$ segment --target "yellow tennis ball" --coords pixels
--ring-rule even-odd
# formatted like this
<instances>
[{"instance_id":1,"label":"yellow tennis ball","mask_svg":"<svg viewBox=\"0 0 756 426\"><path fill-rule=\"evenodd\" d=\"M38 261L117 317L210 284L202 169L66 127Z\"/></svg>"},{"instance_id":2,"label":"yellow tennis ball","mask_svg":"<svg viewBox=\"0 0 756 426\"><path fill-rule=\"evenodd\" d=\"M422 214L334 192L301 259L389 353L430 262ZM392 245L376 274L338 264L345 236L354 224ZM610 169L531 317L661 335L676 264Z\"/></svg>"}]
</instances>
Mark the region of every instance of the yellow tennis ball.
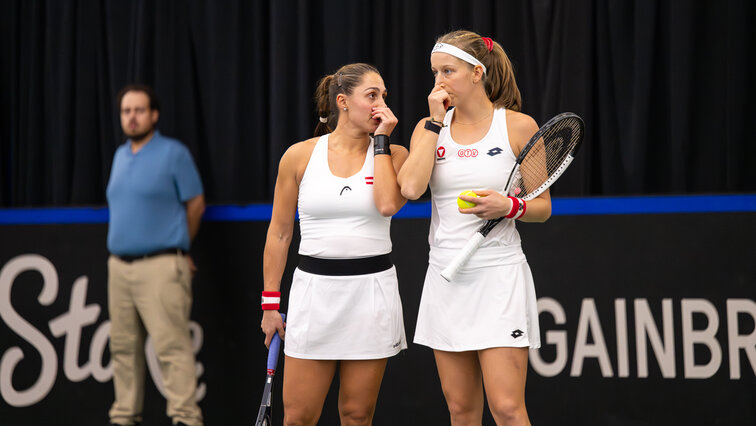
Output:
<instances>
[{"instance_id":1,"label":"yellow tennis ball","mask_svg":"<svg viewBox=\"0 0 756 426\"><path fill-rule=\"evenodd\" d=\"M469 202L461 199L462 198L457 198L457 203L459 207L459 208L464 209L470 208L476 206L476 203ZM478 197L478 195L474 192L470 190L465 190L467 191L463 191L460 195L463 195L471 197Z\"/></svg>"}]
</instances>

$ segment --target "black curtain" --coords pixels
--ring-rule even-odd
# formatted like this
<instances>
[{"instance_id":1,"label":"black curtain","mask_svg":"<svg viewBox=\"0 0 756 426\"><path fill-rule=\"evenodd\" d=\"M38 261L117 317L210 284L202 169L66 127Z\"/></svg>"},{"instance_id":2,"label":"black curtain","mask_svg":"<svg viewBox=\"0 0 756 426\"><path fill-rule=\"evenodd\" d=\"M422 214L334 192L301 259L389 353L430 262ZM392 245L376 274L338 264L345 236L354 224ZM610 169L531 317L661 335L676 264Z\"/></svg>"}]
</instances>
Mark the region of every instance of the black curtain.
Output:
<instances>
[{"instance_id":1,"label":"black curtain","mask_svg":"<svg viewBox=\"0 0 756 426\"><path fill-rule=\"evenodd\" d=\"M473 0L469 1L340 0L206 1L169 0L143 1L12 0L4 2L0 22L0 127L0 205L25 206L102 204L114 150L123 140L114 99L119 88L132 81L153 84L162 102L159 130L184 142L193 151L210 203L270 202L279 159L289 144L310 137L317 120L312 99L316 80L346 63L364 61L379 67L389 90L389 105L401 121L392 138L405 146L416 121L427 114L426 96L432 86L428 55L436 37L452 29L467 28L499 40L513 61L524 102L524 111L541 123L560 112L573 111L583 116L589 132L578 159L553 190L556 196L589 195L756 192L756 146L746 127L755 114L756 3L748 0L704 1Z\"/></svg>"}]
</instances>

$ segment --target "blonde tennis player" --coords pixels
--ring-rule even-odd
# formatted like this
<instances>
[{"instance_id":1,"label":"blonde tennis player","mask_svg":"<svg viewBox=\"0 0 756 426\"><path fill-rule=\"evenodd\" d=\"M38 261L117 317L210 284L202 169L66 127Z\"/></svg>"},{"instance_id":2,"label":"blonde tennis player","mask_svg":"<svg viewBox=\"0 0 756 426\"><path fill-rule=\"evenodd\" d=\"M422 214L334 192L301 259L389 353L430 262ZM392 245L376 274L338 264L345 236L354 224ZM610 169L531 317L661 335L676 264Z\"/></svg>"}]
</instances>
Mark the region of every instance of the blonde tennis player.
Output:
<instances>
[{"instance_id":1,"label":"blonde tennis player","mask_svg":"<svg viewBox=\"0 0 756 426\"><path fill-rule=\"evenodd\" d=\"M433 348L439 376L453 425L481 425L484 404L484 387L490 410L498 425L529 425L524 396L529 348L538 348L540 344L535 291L530 269L522 250L514 219L540 222L550 218L551 206L548 191L524 205L501 194L518 153L538 129L534 120L520 111L521 101L511 65L502 47L492 39L467 31L456 31L439 37L429 56L436 83L428 96L429 116L418 123L412 136L409 156L398 176L402 194L409 199L416 199L430 186L432 198L429 263L420 304L414 342ZM510 217L492 230L481 247L449 283L439 273L466 244L486 219ZM457 204L458 198L473 205ZM459 195L470 189L476 194Z\"/></svg>"}]
</instances>

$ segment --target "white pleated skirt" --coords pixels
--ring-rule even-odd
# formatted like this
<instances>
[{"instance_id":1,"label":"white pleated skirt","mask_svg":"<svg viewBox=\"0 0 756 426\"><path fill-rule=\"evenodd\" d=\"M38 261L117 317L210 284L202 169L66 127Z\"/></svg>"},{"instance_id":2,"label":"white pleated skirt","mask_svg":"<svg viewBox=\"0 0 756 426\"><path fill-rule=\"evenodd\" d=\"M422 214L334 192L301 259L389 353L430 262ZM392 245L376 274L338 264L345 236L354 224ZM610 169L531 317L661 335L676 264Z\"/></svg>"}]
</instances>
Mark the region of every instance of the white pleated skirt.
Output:
<instances>
[{"instance_id":1,"label":"white pleated skirt","mask_svg":"<svg viewBox=\"0 0 756 426\"><path fill-rule=\"evenodd\" d=\"M388 270L371 274L348 276L334 276L318 275L302 271L298 267L294 272L286 321L284 351L287 356L304 359L335 360L377 359L390 357L407 348L396 270L393 266Z\"/></svg>"},{"instance_id":2,"label":"white pleated skirt","mask_svg":"<svg viewBox=\"0 0 756 426\"><path fill-rule=\"evenodd\" d=\"M540 338L536 294L532 275L522 249L518 246L481 248L450 283L439 275L442 269L449 264L458 250L432 247L420 304L414 342L434 349L453 352L479 350L497 347L519 347L540 348Z\"/></svg>"}]
</instances>

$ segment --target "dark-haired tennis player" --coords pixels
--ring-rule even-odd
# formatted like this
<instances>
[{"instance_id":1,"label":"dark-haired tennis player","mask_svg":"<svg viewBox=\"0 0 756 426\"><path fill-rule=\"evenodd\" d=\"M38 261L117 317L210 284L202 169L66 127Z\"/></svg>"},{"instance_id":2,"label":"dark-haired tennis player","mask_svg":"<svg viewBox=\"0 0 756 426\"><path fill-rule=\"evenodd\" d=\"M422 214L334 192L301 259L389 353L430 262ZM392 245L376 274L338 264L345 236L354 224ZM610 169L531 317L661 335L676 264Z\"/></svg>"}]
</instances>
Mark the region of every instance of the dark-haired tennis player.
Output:
<instances>
[{"instance_id":1,"label":"dark-haired tennis player","mask_svg":"<svg viewBox=\"0 0 756 426\"><path fill-rule=\"evenodd\" d=\"M521 100L510 61L501 46L492 40L469 31L456 31L438 38L430 56L435 84L428 98L430 116L418 122L412 136L410 154L398 177L403 196L416 200L430 184L433 204L429 240L430 248L429 263L421 300L414 342L433 348L438 371L453 425L481 425L484 404L484 385L490 409L498 425L529 425L524 396L529 348L541 347L533 279L513 219L540 223L550 218L551 206L548 191L525 204L501 194L519 151L539 128L532 118L520 112ZM451 282L441 278L440 272L466 244L486 219L508 217L488 235L482 246ZM456 200L463 190L473 190L479 197L461 196L463 200L477 203L473 208L459 209Z\"/></svg>"},{"instance_id":2,"label":"dark-haired tennis player","mask_svg":"<svg viewBox=\"0 0 756 426\"><path fill-rule=\"evenodd\" d=\"M284 349L285 355L283 387L284 425L314 425L318 421L327 392L337 369L340 379L338 406L342 425L367 425L371 423L387 359L407 347L396 273L389 257L392 248L389 231L391 218L406 202L396 181L396 175L407 157L407 150L399 145L391 145L388 138L398 121L384 101L387 92L382 78L375 68L366 64L350 64L323 78L317 87L316 98L320 122L315 131L316 137L296 144L289 148L281 159L274 197L273 210L264 253L263 329L267 345L276 331L284 338L284 327L278 310L280 285L298 207L301 235L299 266L294 273L288 307Z\"/></svg>"}]
</instances>

